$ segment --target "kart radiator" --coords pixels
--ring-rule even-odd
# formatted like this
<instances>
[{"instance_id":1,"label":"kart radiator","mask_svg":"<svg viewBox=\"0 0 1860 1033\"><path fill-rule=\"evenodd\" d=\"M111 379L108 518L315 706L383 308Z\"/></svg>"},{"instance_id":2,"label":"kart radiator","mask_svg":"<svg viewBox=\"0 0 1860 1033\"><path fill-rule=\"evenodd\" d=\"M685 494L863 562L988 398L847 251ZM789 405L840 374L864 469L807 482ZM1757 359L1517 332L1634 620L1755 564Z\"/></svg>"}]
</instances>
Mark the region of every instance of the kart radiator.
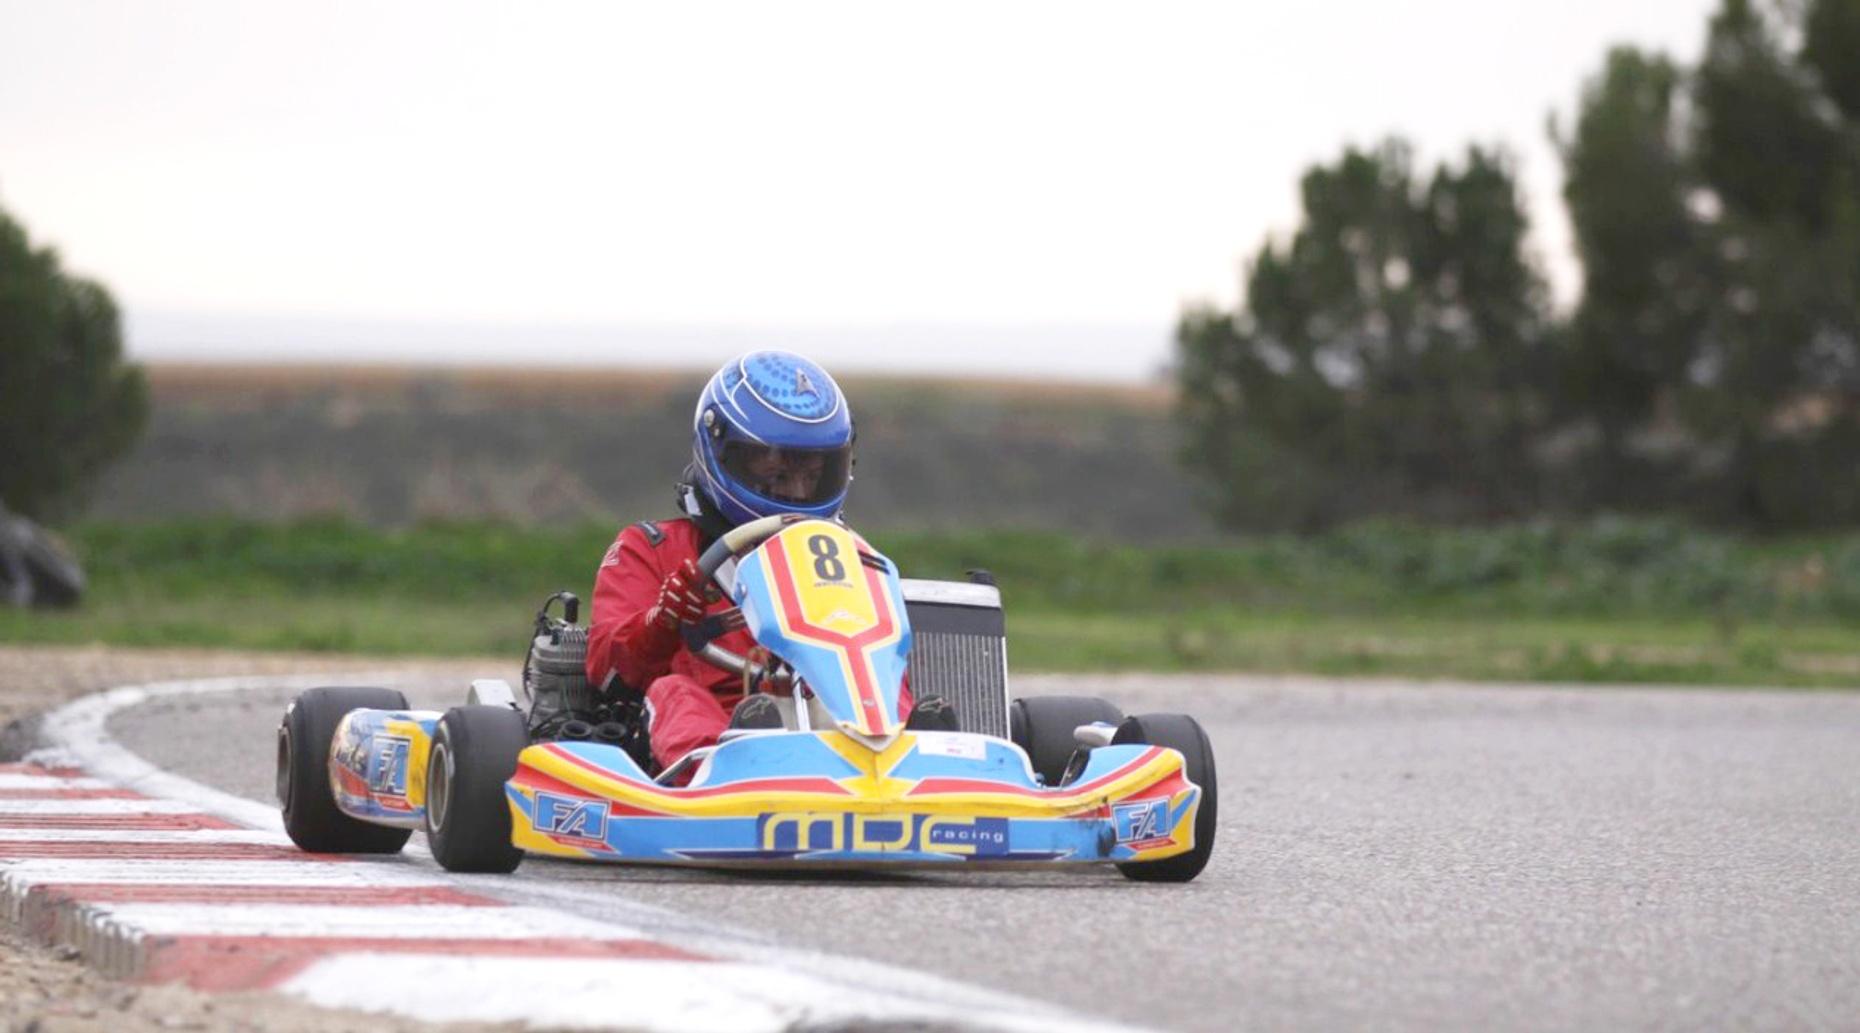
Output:
<instances>
[{"instance_id":1,"label":"kart radiator","mask_svg":"<svg viewBox=\"0 0 1860 1033\"><path fill-rule=\"evenodd\" d=\"M939 695L955 705L961 731L1009 737L1005 623L998 589L993 584L903 579L901 585L913 634L909 673L912 692L917 696Z\"/></svg>"}]
</instances>

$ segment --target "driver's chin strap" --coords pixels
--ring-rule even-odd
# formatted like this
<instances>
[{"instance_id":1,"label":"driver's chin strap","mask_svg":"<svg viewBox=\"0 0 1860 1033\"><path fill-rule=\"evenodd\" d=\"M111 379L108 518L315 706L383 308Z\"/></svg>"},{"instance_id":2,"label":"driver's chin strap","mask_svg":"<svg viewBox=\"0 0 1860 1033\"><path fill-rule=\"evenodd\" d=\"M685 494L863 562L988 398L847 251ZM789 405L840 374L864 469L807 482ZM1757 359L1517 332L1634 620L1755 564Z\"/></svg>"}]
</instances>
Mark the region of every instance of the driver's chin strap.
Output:
<instances>
[{"instance_id":1,"label":"driver's chin strap","mask_svg":"<svg viewBox=\"0 0 1860 1033\"><path fill-rule=\"evenodd\" d=\"M730 529L730 524L696 485L696 470L688 465L683 477L675 487L677 507L683 515L691 520L700 532L701 548L706 548Z\"/></svg>"},{"instance_id":2,"label":"driver's chin strap","mask_svg":"<svg viewBox=\"0 0 1860 1033\"><path fill-rule=\"evenodd\" d=\"M676 496L678 507L684 515L693 521L700 533L700 552L714 542L727 528L723 526L721 516L705 503L706 501L693 482L695 473L688 466L685 478L676 485ZM727 597L732 592L737 561L732 557L726 558L712 578Z\"/></svg>"},{"instance_id":3,"label":"driver's chin strap","mask_svg":"<svg viewBox=\"0 0 1860 1033\"><path fill-rule=\"evenodd\" d=\"M676 499L679 510L694 523L700 533L700 551L708 547L729 530L729 526L695 484L696 476L694 468L688 466L681 481L676 486ZM733 556L721 563L713 579L727 597L732 592L737 563Z\"/></svg>"}]
</instances>

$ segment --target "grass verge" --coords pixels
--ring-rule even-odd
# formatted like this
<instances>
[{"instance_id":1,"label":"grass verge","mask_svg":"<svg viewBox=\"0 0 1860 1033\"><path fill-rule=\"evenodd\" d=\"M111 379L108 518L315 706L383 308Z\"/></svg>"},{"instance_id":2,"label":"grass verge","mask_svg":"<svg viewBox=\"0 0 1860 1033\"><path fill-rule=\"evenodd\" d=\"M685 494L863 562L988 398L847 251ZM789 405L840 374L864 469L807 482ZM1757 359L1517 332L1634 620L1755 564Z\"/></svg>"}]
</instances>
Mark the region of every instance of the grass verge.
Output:
<instances>
[{"instance_id":1,"label":"grass verge","mask_svg":"<svg viewBox=\"0 0 1860 1033\"><path fill-rule=\"evenodd\" d=\"M909 575L955 577L972 565L996 569L1008 600L1011 663L1021 671L1262 671L1518 680L1860 686L1860 538L1746 542L1659 523L1602 523L1581 528L1526 527L1462 533L1375 525L1312 539L1250 539L1219 546L1150 548L1043 534L873 535ZM283 525L203 521L161 525L89 525L72 535L94 583L83 607L67 612L0 612L0 641L424 655L520 653L533 608L547 592L564 587L584 594L612 529L523 530L501 525L445 525L386 532L331 522Z\"/></svg>"}]
</instances>

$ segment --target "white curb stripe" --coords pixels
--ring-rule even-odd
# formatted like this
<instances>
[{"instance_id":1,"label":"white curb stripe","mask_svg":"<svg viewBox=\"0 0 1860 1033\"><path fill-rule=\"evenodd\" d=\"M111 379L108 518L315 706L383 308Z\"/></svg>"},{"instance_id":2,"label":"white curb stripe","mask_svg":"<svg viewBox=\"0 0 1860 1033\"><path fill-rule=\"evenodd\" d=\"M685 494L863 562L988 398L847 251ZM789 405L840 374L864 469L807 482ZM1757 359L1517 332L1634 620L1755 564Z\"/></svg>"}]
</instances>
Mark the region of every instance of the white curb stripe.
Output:
<instances>
[{"instance_id":1,"label":"white curb stripe","mask_svg":"<svg viewBox=\"0 0 1860 1033\"><path fill-rule=\"evenodd\" d=\"M95 778L7 773L0 773L0 791L13 790L98 789L115 788L111 784Z\"/></svg>"},{"instance_id":2,"label":"white curb stripe","mask_svg":"<svg viewBox=\"0 0 1860 1033\"><path fill-rule=\"evenodd\" d=\"M477 907L439 904L374 906L363 908L316 904L238 904L100 903L92 905L99 914L149 935L388 937L399 939L526 939L641 940L641 931L558 912L518 906Z\"/></svg>"},{"instance_id":3,"label":"white curb stripe","mask_svg":"<svg viewBox=\"0 0 1860 1033\"><path fill-rule=\"evenodd\" d=\"M0 815L58 815L81 816L111 815L115 816L144 815L201 814L201 807L186 801L170 799L133 799L21 800L0 798Z\"/></svg>"},{"instance_id":4,"label":"white curb stripe","mask_svg":"<svg viewBox=\"0 0 1860 1033\"><path fill-rule=\"evenodd\" d=\"M119 884L350 886L363 887L397 887L450 885L447 881L404 866L276 860L243 861L33 858L0 862L0 881L27 886L57 882Z\"/></svg>"},{"instance_id":5,"label":"white curb stripe","mask_svg":"<svg viewBox=\"0 0 1860 1033\"><path fill-rule=\"evenodd\" d=\"M288 837L265 831L246 829L151 830L143 829L72 829L27 827L23 828L0 828L0 841L149 843L234 844L253 844L290 845Z\"/></svg>"}]
</instances>

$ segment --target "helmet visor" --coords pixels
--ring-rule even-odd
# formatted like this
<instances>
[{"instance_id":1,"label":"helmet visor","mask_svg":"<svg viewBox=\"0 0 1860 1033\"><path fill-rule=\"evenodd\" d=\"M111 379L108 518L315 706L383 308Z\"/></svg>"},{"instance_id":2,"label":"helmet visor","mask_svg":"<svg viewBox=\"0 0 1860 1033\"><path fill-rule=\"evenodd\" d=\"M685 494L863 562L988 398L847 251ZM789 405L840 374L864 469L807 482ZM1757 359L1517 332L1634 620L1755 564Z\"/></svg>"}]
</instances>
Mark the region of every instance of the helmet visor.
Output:
<instances>
[{"instance_id":1,"label":"helmet visor","mask_svg":"<svg viewBox=\"0 0 1860 1033\"><path fill-rule=\"evenodd\" d=\"M812 506L827 502L841 495L849 482L851 446L823 449L785 448L752 442L732 441L725 444L719 457L722 468L731 480L766 499L783 505Z\"/></svg>"}]
</instances>

